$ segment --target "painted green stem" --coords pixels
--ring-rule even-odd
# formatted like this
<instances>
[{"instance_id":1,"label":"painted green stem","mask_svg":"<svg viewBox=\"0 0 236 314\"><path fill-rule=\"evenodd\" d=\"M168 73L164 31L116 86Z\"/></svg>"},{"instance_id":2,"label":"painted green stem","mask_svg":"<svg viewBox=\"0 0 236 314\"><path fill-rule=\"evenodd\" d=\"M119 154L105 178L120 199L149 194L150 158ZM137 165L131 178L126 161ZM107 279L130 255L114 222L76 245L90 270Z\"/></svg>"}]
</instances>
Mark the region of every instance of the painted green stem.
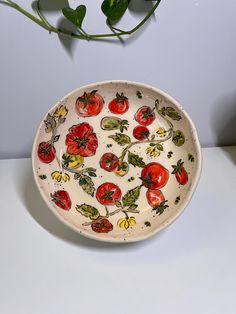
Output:
<instances>
[{"instance_id":1,"label":"painted green stem","mask_svg":"<svg viewBox=\"0 0 236 314\"><path fill-rule=\"evenodd\" d=\"M159 115L166 121L169 126L169 129L167 130L168 134L168 136L162 139L152 140L142 141L138 141L132 142L128 145L127 146L123 151L119 159L120 159L123 161L127 153L131 147L138 144L151 143L155 143L157 144L165 142L170 139L173 135L173 124L167 118L162 115L160 110L159 109L159 100L156 100L155 103L155 108L158 114Z\"/></svg>"},{"instance_id":2,"label":"painted green stem","mask_svg":"<svg viewBox=\"0 0 236 314\"><path fill-rule=\"evenodd\" d=\"M127 210L120 208L117 209L112 212L108 212L107 206L106 208L105 206L106 211L106 215L104 216L100 215L99 218L96 219L99 220L110 218L108 217L115 215L120 212L123 212L124 213L126 218L128 219L129 217L127 213L129 212L134 213L139 213L139 211L137 210ZM92 221L87 222L83 223L83 226L88 226L92 224Z\"/></svg>"},{"instance_id":3,"label":"painted green stem","mask_svg":"<svg viewBox=\"0 0 236 314\"><path fill-rule=\"evenodd\" d=\"M100 215L97 219L98 220L100 220L108 218L111 216L112 216L120 212L121 210L121 208L119 208L115 210L112 212L108 212L107 206L106 208L105 206L106 211L106 215L104 216ZM83 226L88 226L92 224L92 221L88 222L83 223Z\"/></svg>"},{"instance_id":4,"label":"painted green stem","mask_svg":"<svg viewBox=\"0 0 236 314\"><path fill-rule=\"evenodd\" d=\"M168 130L169 132L168 136L166 138L162 139L155 140L139 141L131 142L123 151L119 159L123 160L125 157L130 148L135 145L140 144L155 143L157 144L162 143L166 141L172 137L172 133L171 130Z\"/></svg>"},{"instance_id":5,"label":"painted green stem","mask_svg":"<svg viewBox=\"0 0 236 314\"><path fill-rule=\"evenodd\" d=\"M63 164L62 163L62 168L67 171L72 173L82 175L88 172L96 172L96 169L95 168L91 168L91 167L80 170L74 169L67 167Z\"/></svg>"},{"instance_id":6,"label":"painted green stem","mask_svg":"<svg viewBox=\"0 0 236 314\"><path fill-rule=\"evenodd\" d=\"M161 111L159 109L160 102L157 98L157 100L155 100L155 108L157 112L161 117L162 118L166 121L169 126L170 130L172 130L173 133L173 125L170 121L170 120L166 118L166 117L162 115Z\"/></svg>"}]
</instances>

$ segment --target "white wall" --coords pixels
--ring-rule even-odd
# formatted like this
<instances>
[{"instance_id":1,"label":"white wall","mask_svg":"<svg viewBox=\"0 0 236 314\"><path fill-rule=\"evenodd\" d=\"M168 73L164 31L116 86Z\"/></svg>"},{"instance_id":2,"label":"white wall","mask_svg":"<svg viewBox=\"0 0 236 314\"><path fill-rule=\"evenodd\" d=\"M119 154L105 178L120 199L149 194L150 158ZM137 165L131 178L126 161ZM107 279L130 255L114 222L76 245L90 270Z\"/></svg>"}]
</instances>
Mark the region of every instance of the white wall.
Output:
<instances>
[{"instance_id":1,"label":"white wall","mask_svg":"<svg viewBox=\"0 0 236 314\"><path fill-rule=\"evenodd\" d=\"M180 101L193 119L199 131L202 146L236 144L236 21L235 17L236 7L236 0L190 0L162 1L155 18L136 35L122 43L118 42L94 42L61 40L54 34L50 35L44 30L7 6L0 4L0 94L1 98L0 131L0 158L29 157L35 131L44 113L59 99L74 88L91 82L112 79L125 79L149 83L164 90ZM89 10L85 25L90 32L105 30L104 19L98 9L102 1L84 0L79 2L87 5ZM133 25L144 14L141 4L144 0L132 0L133 5L122 25L123 28ZM52 8L47 8L49 20L57 22L57 15ZM64 5L67 0L40 0L58 5ZM27 8L31 5L28 0L14 0ZM70 4L77 5L74 0ZM135 2L138 10L134 6Z\"/></svg>"}]
</instances>

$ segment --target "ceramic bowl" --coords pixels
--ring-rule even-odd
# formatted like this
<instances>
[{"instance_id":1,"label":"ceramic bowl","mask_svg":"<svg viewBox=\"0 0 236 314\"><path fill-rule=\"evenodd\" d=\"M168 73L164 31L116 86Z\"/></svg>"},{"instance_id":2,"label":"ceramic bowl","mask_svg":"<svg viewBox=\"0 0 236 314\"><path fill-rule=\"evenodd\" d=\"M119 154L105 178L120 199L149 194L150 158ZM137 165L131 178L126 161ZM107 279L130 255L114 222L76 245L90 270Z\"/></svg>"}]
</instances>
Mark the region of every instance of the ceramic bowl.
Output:
<instances>
[{"instance_id":1,"label":"ceramic bowl","mask_svg":"<svg viewBox=\"0 0 236 314\"><path fill-rule=\"evenodd\" d=\"M96 83L76 89L61 100L46 114L37 131L34 142L32 154L32 162L35 181L43 198L50 209L63 223L84 236L98 240L113 242L127 242L143 240L155 234L175 220L188 204L198 183L201 167L201 150L196 130L193 123L186 112L177 101L162 91L153 87L139 83L124 81L108 81Z\"/></svg>"}]
</instances>

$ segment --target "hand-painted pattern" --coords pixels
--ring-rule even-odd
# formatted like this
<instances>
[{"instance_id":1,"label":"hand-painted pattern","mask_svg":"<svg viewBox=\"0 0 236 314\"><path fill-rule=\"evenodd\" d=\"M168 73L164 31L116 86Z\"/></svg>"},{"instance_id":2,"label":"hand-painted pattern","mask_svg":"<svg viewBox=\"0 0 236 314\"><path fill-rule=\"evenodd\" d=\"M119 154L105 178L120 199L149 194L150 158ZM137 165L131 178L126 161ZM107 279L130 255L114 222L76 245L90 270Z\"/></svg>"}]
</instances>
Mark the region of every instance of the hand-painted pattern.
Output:
<instances>
[{"instance_id":1,"label":"hand-painted pattern","mask_svg":"<svg viewBox=\"0 0 236 314\"><path fill-rule=\"evenodd\" d=\"M136 126L130 129L130 121L117 117L125 114L130 108L129 97L122 92L117 92L112 99L106 103L97 89L83 93L75 102L75 111L79 117L78 123L69 127L66 136L62 140L59 130L61 125L65 123L68 110L62 103L52 114L48 114L44 121L46 134L50 134L49 140L39 143L37 152L39 160L43 163L52 164L51 180L63 187L51 193L51 201L62 210L69 211L72 207L80 215L87 219L83 224L84 227L90 227L95 233L108 233L117 228L125 230L137 227L137 217L142 209L139 205L141 192L145 195L147 203L155 215L162 215L170 205L162 190L168 183L171 177L175 178L176 185L187 185L189 178L189 174L186 170L184 161L180 158L176 164L172 165L172 169L168 169L158 161L158 157L165 151L164 143L170 141L177 147L183 146L186 141L183 131L174 128L173 122L182 120L180 113L170 106L162 106L159 99L153 101L153 106L142 105L131 118L135 121ZM138 178L128 177L125 182L139 181L137 185L128 190L124 191L125 184L118 185L103 178L100 185L95 184L93 179L102 171L109 172L121 178L127 175L131 169L136 169L140 172ZM91 197L96 201L97 205L93 206L87 203L73 204L69 194L66 190L66 184L72 180L77 181L82 191ZM97 153L99 142L97 131L108 132L108 139L114 144L106 143L107 150L102 153ZM95 129L89 121L90 117L99 115L106 106L111 115L107 115L99 119L100 125L100 130ZM153 131L150 126L158 119L163 120L168 127L159 126ZM64 141L64 151L60 158L57 153L57 141ZM135 146L143 147L146 158L134 152ZM119 156L108 150L115 145L122 150ZM88 158L97 155L97 162L92 168ZM115 226L110 222L110 217L120 214ZM185 161L194 162L194 156L189 152ZM164 155L169 159L174 156L173 151L169 151ZM173 204L177 205L182 198L178 194ZM143 100L143 94L137 90L137 99ZM147 220L144 225L149 228L152 224ZM42 173L39 178L44 179ZM82 120L86 116L86 122ZM53 162L57 161L57 167Z\"/></svg>"}]
</instances>

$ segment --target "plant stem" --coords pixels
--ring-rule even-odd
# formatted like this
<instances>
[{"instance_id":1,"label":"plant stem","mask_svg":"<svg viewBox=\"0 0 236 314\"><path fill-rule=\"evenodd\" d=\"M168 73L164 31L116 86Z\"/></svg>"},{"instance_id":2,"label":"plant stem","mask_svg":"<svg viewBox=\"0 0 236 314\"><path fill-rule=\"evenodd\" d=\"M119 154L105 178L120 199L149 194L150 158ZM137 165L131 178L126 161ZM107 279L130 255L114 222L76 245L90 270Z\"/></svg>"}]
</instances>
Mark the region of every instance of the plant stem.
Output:
<instances>
[{"instance_id":1,"label":"plant stem","mask_svg":"<svg viewBox=\"0 0 236 314\"><path fill-rule=\"evenodd\" d=\"M41 20L36 17L32 14L25 10L17 4L14 2L9 0L5 0L7 1L9 6L15 9L33 21L37 24L46 29L48 29L47 25Z\"/></svg>"},{"instance_id":2,"label":"plant stem","mask_svg":"<svg viewBox=\"0 0 236 314\"><path fill-rule=\"evenodd\" d=\"M96 39L112 37L117 37L125 35L130 35L137 31L152 15L160 4L161 0L157 0L156 3L140 23L138 23L135 27L130 30L126 31L120 30L119 31L115 33L95 34L87 34L82 28L81 30L80 28L81 34L74 33L69 31L60 29L53 26L48 22L42 13L40 8L39 1L37 1L37 12L40 18L40 19L24 9L20 6L14 2L10 0L6 0L6 4L15 9L27 17L40 26L47 30L51 33L52 32L63 35L68 36L79 39L85 39L87 40L92 39Z\"/></svg>"},{"instance_id":3,"label":"plant stem","mask_svg":"<svg viewBox=\"0 0 236 314\"><path fill-rule=\"evenodd\" d=\"M92 35L88 34L89 37L92 38L107 37L111 37L123 35L130 35L137 31L152 15L155 11L159 5L161 1L162 0L158 0L156 3L144 18L143 20L132 29L128 31L123 31L121 30L120 32L109 34L100 34Z\"/></svg>"},{"instance_id":4,"label":"plant stem","mask_svg":"<svg viewBox=\"0 0 236 314\"><path fill-rule=\"evenodd\" d=\"M47 20L44 16L41 10L40 5L40 0L39 0L36 2L37 12L43 23L44 22L47 26L48 28L52 29L54 28Z\"/></svg>"}]
</instances>

